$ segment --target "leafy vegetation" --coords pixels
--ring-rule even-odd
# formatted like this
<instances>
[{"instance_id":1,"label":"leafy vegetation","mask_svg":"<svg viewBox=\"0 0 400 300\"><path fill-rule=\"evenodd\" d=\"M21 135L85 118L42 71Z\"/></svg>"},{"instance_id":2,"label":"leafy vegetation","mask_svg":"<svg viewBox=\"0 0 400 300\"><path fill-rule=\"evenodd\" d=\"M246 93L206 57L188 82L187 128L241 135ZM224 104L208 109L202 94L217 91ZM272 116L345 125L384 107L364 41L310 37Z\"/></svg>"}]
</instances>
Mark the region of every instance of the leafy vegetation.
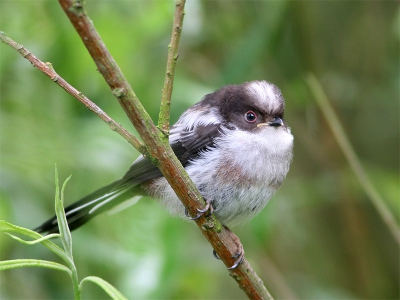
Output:
<instances>
[{"instance_id":1,"label":"leafy vegetation","mask_svg":"<svg viewBox=\"0 0 400 300\"><path fill-rule=\"evenodd\" d=\"M95 276L87 276L82 281L78 282L78 273L74 261L72 251L72 237L67 222L64 210L63 201L64 189L71 176L67 178L63 185L60 193L58 181L58 174L56 169L55 184L56 182L55 205L55 211L59 227L59 234L50 234L43 237L34 231L11 224L0 219L0 232L4 232L14 239L24 244L30 245L41 244L64 260L65 265L52 261L33 259L19 259L0 261L0 271L30 267L35 267L51 269L66 272L71 278L73 287L74 297L77 300L81 299L83 283L89 281L97 284L115 300L122 300L126 299L120 292L107 282L100 278ZM49 240L52 238L60 238L62 243L63 249ZM18 237L15 234L26 236L35 239L31 241L27 241Z\"/></svg>"}]
</instances>

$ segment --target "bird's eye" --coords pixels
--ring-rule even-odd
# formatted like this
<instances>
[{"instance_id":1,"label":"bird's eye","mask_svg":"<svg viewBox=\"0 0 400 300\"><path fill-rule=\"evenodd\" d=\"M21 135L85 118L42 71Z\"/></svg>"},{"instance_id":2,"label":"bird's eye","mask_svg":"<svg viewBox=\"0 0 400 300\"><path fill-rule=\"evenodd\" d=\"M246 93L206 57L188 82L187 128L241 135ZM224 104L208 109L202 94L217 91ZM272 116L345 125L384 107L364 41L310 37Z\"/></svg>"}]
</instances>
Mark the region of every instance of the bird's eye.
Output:
<instances>
[{"instance_id":1,"label":"bird's eye","mask_svg":"<svg viewBox=\"0 0 400 300\"><path fill-rule=\"evenodd\" d=\"M257 119L257 115L254 111L250 110L245 113L245 120L249 123L254 123Z\"/></svg>"}]
</instances>

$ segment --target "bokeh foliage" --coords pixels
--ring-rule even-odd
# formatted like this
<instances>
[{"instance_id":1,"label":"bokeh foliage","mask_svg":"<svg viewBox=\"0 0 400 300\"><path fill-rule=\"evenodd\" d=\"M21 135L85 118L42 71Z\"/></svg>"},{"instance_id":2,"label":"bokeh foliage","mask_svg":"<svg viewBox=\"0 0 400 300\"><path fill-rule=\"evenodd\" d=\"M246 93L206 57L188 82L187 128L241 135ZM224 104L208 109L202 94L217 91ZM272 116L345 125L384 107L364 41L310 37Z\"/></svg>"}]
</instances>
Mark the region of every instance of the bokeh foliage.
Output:
<instances>
[{"instance_id":1,"label":"bokeh foliage","mask_svg":"<svg viewBox=\"0 0 400 300\"><path fill-rule=\"evenodd\" d=\"M222 85L263 78L280 86L286 101L286 119L295 137L295 154L291 171L279 192L259 215L243 227L234 229L244 244L247 256L276 299L399 299L399 248L358 183L315 103L305 82L308 72L314 73L321 82L370 178L399 223L399 66L400 12L397 1L206 1L188 0L173 97L172 121L176 120L185 109ZM65 196L67 204L122 176L138 153L119 136L11 49L2 44L0 50L0 219L31 229L53 214L54 180L54 162L58 166L61 180L72 174ZM75 261L81 277L96 275L110 282L130 299L240 299L245 297L227 273L222 263L212 257L211 248L195 226L186 221L172 218L152 199L144 199L133 207L114 215L103 214L73 234ZM157 118L172 22L173 1L89 1L87 10L99 32L153 119ZM0 0L0 29L43 60L51 62L58 73L95 102L112 117L130 130L134 130L99 74L80 40L56 1ZM20 269L0 273L0 299L56 299L72 297L68 276L52 271L37 269ZM30 258L53 259L43 247L24 247L1 234L0 239L0 259ZM100 290L89 288L82 293L85 298L106 298Z\"/></svg>"}]
</instances>

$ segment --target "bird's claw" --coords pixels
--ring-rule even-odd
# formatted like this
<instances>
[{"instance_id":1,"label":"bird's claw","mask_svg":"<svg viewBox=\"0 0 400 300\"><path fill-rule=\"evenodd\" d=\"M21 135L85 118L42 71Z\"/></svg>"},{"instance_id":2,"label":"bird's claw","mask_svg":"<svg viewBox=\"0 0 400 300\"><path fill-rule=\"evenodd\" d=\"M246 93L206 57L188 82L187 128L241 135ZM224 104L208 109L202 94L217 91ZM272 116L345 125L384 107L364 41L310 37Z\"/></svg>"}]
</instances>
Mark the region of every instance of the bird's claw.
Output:
<instances>
[{"instance_id":1,"label":"bird's claw","mask_svg":"<svg viewBox=\"0 0 400 300\"><path fill-rule=\"evenodd\" d=\"M205 200L206 204L204 208L203 209L199 209L197 208L198 213L195 217L191 217L188 212L186 208L185 209L185 215L191 220L196 220L200 218L205 212L209 211L205 217L207 217L211 215L213 213L214 209L209 200Z\"/></svg>"},{"instance_id":2,"label":"bird's claw","mask_svg":"<svg viewBox=\"0 0 400 300\"><path fill-rule=\"evenodd\" d=\"M232 270L238 267L244 260L244 251L243 251L239 253L234 254L236 255L231 258L237 258L234 262L234 264L232 266L228 268L228 270Z\"/></svg>"},{"instance_id":3,"label":"bird's claw","mask_svg":"<svg viewBox=\"0 0 400 300\"><path fill-rule=\"evenodd\" d=\"M243 262L244 258L244 252L242 249L242 252L239 252L235 254L232 258L237 258L234 262L232 266L228 268L228 270L232 270L236 268ZM213 255L216 259L220 260L221 259L218 255L214 249L213 251Z\"/></svg>"},{"instance_id":4,"label":"bird's claw","mask_svg":"<svg viewBox=\"0 0 400 300\"><path fill-rule=\"evenodd\" d=\"M213 250L213 255L216 259L221 260L221 259L218 255L214 249Z\"/></svg>"}]
</instances>

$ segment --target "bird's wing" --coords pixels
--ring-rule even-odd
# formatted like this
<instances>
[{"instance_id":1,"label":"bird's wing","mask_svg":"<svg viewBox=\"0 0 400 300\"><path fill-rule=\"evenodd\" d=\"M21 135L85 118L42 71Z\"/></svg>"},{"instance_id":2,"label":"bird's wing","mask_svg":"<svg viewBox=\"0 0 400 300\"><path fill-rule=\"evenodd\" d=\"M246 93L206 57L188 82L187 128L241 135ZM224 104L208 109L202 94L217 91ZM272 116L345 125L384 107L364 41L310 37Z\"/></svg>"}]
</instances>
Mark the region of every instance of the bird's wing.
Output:
<instances>
[{"instance_id":1,"label":"bird's wing","mask_svg":"<svg viewBox=\"0 0 400 300\"><path fill-rule=\"evenodd\" d=\"M184 167L193 159L195 159L201 152L206 151L214 147L214 139L222 134L221 124L217 124L199 125L190 129L179 128L177 127L182 127L178 124L171 128L171 138L170 136L171 146L173 151ZM122 179L115 184L115 189L119 189L128 186L135 186L152 179L155 179L163 176L160 170L148 159L140 156L131 166Z\"/></svg>"}]
</instances>

